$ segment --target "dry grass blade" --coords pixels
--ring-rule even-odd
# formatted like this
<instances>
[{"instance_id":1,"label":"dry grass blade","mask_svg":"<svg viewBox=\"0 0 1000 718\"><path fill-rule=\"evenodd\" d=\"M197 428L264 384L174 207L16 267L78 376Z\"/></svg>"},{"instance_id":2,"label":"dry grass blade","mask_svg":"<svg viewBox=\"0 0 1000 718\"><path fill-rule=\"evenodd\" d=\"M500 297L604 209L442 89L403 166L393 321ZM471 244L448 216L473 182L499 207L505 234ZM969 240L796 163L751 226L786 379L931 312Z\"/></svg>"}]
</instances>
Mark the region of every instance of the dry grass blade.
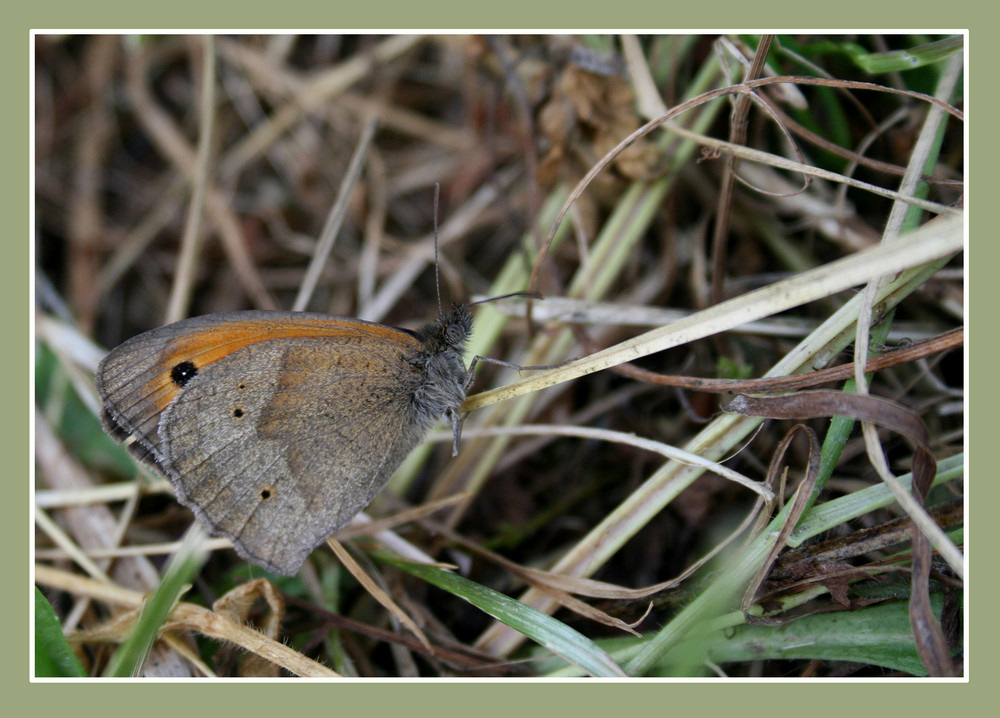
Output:
<instances>
[{"instance_id":1,"label":"dry grass blade","mask_svg":"<svg viewBox=\"0 0 1000 718\"><path fill-rule=\"evenodd\" d=\"M817 481L820 467L820 444L815 434L809 427L798 425L790 430L779 444L768 470L768 476L772 483L776 480L786 453L796 433L803 433L807 437L808 445L807 466L805 475L796 492L795 500L789 511L771 550L748 585L741 602L741 609L750 620L749 611L754 602L755 596L804 511ZM766 619L754 618L755 621L766 621Z\"/></svg>"},{"instance_id":2,"label":"dry grass blade","mask_svg":"<svg viewBox=\"0 0 1000 718\"><path fill-rule=\"evenodd\" d=\"M366 590L374 598L389 611L409 630L416 636L428 651L432 650L431 644L424 633L416 624L364 570L337 539L331 538L327 540L327 544L337 557Z\"/></svg>"},{"instance_id":3,"label":"dry grass blade","mask_svg":"<svg viewBox=\"0 0 1000 718\"><path fill-rule=\"evenodd\" d=\"M284 668L295 675L317 677L337 677L335 672L303 656L292 648L272 639L240 622L192 604L182 603L177 605L170 615L171 627L197 631L217 639L231 642ZM144 599L144 594L98 582L44 566L35 565L35 579L39 584L96 600L130 608L140 608Z\"/></svg>"},{"instance_id":4,"label":"dry grass blade","mask_svg":"<svg viewBox=\"0 0 1000 718\"><path fill-rule=\"evenodd\" d=\"M743 323L763 318L862 284L874 278L888 276L955 254L962 250L964 233L961 218L950 218L920 228L893 244L874 247L776 284L733 299L589 356L469 398L463 406L463 411L469 411L545 388L737 327Z\"/></svg>"},{"instance_id":5,"label":"dry grass blade","mask_svg":"<svg viewBox=\"0 0 1000 718\"><path fill-rule=\"evenodd\" d=\"M179 257L179 265L166 313L165 323L178 321L186 316L194 281L194 275L202 238L201 230L206 190L210 180L210 166L215 108L215 44L210 35L203 38L202 59L202 94L200 104L199 136L192 181L193 189Z\"/></svg>"}]
</instances>

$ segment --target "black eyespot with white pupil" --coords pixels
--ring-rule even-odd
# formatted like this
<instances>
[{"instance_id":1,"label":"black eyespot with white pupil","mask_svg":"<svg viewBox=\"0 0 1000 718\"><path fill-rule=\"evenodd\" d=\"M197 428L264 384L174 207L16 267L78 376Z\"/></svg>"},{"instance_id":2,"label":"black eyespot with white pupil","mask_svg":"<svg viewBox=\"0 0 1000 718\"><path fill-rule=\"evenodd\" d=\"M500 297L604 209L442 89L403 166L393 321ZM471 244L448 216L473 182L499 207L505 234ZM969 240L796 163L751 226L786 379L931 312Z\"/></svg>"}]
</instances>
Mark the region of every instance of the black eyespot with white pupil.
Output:
<instances>
[{"instance_id":1,"label":"black eyespot with white pupil","mask_svg":"<svg viewBox=\"0 0 1000 718\"><path fill-rule=\"evenodd\" d=\"M191 361L183 361L172 368L171 373L171 378L175 385L179 387L183 387L193 379L199 373L197 368Z\"/></svg>"}]
</instances>

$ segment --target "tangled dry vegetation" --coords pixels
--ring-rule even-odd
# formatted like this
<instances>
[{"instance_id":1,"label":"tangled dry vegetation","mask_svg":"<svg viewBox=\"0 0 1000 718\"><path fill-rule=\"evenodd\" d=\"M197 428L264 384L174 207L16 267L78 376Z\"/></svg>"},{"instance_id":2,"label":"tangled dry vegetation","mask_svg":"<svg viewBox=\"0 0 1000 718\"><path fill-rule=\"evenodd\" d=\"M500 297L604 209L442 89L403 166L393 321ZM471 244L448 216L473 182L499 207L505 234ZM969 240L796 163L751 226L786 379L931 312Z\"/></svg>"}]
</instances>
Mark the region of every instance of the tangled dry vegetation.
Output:
<instances>
[{"instance_id":1,"label":"tangled dry vegetation","mask_svg":"<svg viewBox=\"0 0 1000 718\"><path fill-rule=\"evenodd\" d=\"M36 611L36 671L51 675L213 675L504 676L600 675L865 676L955 675L963 672L963 146L962 38L597 36L314 37L39 36L35 45L36 288L36 584L44 597ZM439 312L434 266L435 184L439 184L440 293L446 302L532 290L544 299L518 297L477 306L471 352L523 366L558 365L538 372L484 365L473 386L460 454L453 459L447 427L414 453L367 513L380 521L319 547L293 579L268 575L213 538L207 560L165 567L194 520L171 496L169 482L144 474L100 428L92 372L105 349L172 318L240 309L291 308L302 291L309 309L415 328ZM330 255L306 275L342 191L345 203ZM855 388L856 359L868 359L871 397ZM161 610L138 610L159 585Z\"/></svg>"}]
</instances>

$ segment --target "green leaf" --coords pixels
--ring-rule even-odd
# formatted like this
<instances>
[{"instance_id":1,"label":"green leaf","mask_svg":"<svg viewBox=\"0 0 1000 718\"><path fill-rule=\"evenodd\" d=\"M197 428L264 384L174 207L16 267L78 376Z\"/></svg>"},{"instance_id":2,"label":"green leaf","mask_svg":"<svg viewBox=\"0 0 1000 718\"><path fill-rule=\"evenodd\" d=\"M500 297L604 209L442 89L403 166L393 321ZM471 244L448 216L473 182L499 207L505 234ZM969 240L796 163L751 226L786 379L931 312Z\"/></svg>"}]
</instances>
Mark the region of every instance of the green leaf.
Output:
<instances>
[{"instance_id":1,"label":"green leaf","mask_svg":"<svg viewBox=\"0 0 1000 718\"><path fill-rule=\"evenodd\" d=\"M852 611L840 611L803 617L780 626L746 625L734 629L723 636L709 648L709 658L718 663L773 659L833 660L870 664L925 677L927 672L917 653L908 614L908 601L892 601ZM942 603L941 594L933 594L932 603L935 613L940 614Z\"/></svg>"},{"instance_id":2,"label":"green leaf","mask_svg":"<svg viewBox=\"0 0 1000 718\"><path fill-rule=\"evenodd\" d=\"M378 552L378 558L426 581L474 605L503 623L520 632L591 675L603 677L626 677L625 673L606 652L589 639L552 617L500 593L450 572L425 564L411 563L388 553Z\"/></svg>"},{"instance_id":3,"label":"green leaf","mask_svg":"<svg viewBox=\"0 0 1000 718\"><path fill-rule=\"evenodd\" d=\"M35 629L34 633L35 663L35 677L86 677L86 673L71 649L63 634L60 622L48 600L36 586L35 591Z\"/></svg>"}]
</instances>

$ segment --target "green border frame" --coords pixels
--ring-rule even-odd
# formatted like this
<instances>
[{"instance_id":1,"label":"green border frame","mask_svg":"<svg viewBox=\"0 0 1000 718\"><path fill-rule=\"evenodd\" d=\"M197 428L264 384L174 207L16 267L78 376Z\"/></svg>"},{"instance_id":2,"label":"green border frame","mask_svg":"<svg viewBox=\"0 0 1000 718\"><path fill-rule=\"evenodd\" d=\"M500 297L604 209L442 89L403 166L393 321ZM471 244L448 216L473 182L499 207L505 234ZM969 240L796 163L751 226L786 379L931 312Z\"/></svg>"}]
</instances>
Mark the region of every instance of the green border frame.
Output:
<instances>
[{"instance_id":1,"label":"green border frame","mask_svg":"<svg viewBox=\"0 0 1000 718\"><path fill-rule=\"evenodd\" d=\"M895 29L902 20L911 28L981 28L969 34L969 77L984 78L997 63L997 44L984 38L991 19L983 5L966 0L949 3L946 12L928 2L907 3L904 16L896 6L846 0L820 7L775 2L739 3L727 0L699 5L623 0L601 7L508 0L497 6L438 0L390 0L344 7L327 2L288 0L271 7L175 0L157 5L113 0L53 0L5 11L2 71L17 99L5 113L3 193L11 260L3 265L3 326L30 335L31 297L29 293L31 227L23 198L33 195L23 168L30 112L30 29L207 29L240 27L267 30L314 28L379 29L392 17L395 29L512 29L619 28L627 31L728 30L735 28L864 28ZM316 684L291 680L250 686L245 682L218 684L110 683L88 680L84 689L74 684L29 683L27 611L33 597L27 581L2 595L10 635L0 671L8 701L24 711L108 716L127 713L149 715L236 713L252 707L254 716L277 710L371 716L416 714L498 716L529 707L572 715L604 715L623 705L680 715L709 711L738 716L765 711L831 715L860 708L877 716L884 709L921 716L941 714L975 691L984 699L993 694L988 677L994 665L984 648L996 633L997 620L981 598L990 594L997 580L990 571L978 572L968 606L975 619L968 684L870 684L857 681L772 685L722 682L696 683L572 681L559 683L443 682ZM3 504L2 541L15 572L28 571L30 485L25 475L16 473L7 480L15 489ZM26 456L30 473L29 427L19 410L19 401L12 397L5 403L3 442L9 454ZM995 283L976 283L1000 250L986 238L978 243L969 286L970 304L1000 299ZM991 167L984 145L997 143L984 130L975 135L978 159L967 206L984 199L992 188L985 174ZM977 530L998 491L997 482L986 479L975 482L972 526L977 540L984 534ZM989 430L992 385L982 385L974 395L983 400L971 407L969 440ZM985 335L969 341L969 386L974 368L985 365L997 340ZM19 350L2 357L9 387L19 389L29 352ZM978 116L994 118L995 93L985 89L975 96Z\"/></svg>"}]
</instances>

